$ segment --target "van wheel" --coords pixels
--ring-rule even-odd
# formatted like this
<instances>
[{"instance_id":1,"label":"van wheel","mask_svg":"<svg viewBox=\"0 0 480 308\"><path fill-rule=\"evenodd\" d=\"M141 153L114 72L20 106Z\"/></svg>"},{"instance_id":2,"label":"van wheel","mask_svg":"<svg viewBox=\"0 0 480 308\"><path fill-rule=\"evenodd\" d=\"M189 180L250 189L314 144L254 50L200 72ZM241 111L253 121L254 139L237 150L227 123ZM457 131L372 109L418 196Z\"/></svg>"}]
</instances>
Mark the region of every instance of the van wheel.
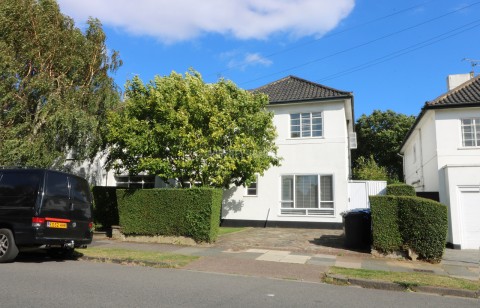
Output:
<instances>
[{"instance_id":1,"label":"van wheel","mask_svg":"<svg viewBox=\"0 0 480 308\"><path fill-rule=\"evenodd\" d=\"M19 251L15 243L14 237L12 232L8 229L0 229L0 263L10 262L14 260L18 254Z\"/></svg>"},{"instance_id":2,"label":"van wheel","mask_svg":"<svg viewBox=\"0 0 480 308\"><path fill-rule=\"evenodd\" d=\"M64 259L74 259L75 254L74 253L74 249L72 248L49 248L48 251L49 256L53 259L63 260Z\"/></svg>"}]
</instances>

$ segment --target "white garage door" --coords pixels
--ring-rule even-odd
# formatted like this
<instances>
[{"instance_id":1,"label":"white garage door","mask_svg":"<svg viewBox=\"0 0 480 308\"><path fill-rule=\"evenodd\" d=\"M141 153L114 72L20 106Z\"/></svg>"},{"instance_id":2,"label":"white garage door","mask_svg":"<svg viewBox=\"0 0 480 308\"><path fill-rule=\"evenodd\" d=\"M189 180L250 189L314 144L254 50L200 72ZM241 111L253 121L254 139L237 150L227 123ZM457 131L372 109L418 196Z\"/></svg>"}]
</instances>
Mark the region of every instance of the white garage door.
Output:
<instances>
[{"instance_id":1,"label":"white garage door","mask_svg":"<svg viewBox=\"0 0 480 308\"><path fill-rule=\"evenodd\" d=\"M478 188L470 190L461 190L461 200L462 232L462 240L461 249L479 249L480 245L480 192Z\"/></svg>"}]
</instances>

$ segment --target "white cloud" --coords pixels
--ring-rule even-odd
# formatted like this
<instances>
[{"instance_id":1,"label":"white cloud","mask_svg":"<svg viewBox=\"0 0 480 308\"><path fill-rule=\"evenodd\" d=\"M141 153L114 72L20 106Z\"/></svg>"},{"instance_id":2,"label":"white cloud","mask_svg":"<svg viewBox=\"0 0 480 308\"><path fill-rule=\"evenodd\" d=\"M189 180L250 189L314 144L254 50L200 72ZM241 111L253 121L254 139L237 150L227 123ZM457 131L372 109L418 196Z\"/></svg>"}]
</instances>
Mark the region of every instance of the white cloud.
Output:
<instances>
[{"instance_id":1,"label":"white cloud","mask_svg":"<svg viewBox=\"0 0 480 308\"><path fill-rule=\"evenodd\" d=\"M83 22L90 16L98 18L106 25L119 28L135 35L146 35L155 37L164 42L171 43L193 39L203 34L212 33L224 35L230 35L238 39L265 39L276 33L284 33L297 37L313 35L322 35L336 27L341 20L350 14L353 9L355 0L200 0L93 0L57 0L64 13L74 18L78 22Z\"/></svg>"},{"instance_id":2,"label":"white cloud","mask_svg":"<svg viewBox=\"0 0 480 308\"><path fill-rule=\"evenodd\" d=\"M270 66L273 62L269 59L264 57L259 53L243 53L236 51L230 51L220 54L220 58L228 61L227 67L230 69L235 68L242 70L246 70L245 69L250 66L266 66L264 67Z\"/></svg>"}]
</instances>

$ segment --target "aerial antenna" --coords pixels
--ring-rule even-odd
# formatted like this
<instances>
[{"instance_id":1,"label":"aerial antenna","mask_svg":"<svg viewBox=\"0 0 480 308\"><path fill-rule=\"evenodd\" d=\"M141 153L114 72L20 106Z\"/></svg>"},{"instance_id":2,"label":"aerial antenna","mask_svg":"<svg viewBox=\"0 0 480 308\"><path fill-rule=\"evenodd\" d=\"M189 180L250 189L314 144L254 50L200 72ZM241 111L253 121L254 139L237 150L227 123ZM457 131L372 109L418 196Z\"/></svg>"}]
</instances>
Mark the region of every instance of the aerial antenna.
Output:
<instances>
[{"instance_id":1,"label":"aerial antenna","mask_svg":"<svg viewBox=\"0 0 480 308\"><path fill-rule=\"evenodd\" d=\"M476 66L480 64L480 60L478 60L467 58L463 58L462 61L466 61L470 63L472 69L471 73L474 74L474 70L475 66Z\"/></svg>"}]
</instances>

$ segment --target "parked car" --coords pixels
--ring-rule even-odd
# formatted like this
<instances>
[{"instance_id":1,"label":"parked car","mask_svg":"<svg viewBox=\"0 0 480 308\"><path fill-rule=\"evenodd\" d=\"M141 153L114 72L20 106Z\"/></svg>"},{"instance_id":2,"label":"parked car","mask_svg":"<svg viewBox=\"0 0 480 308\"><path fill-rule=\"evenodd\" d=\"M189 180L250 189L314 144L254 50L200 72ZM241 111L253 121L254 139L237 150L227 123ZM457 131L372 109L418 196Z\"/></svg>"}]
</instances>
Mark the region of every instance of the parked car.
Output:
<instances>
[{"instance_id":1,"label":"parked car","mask_svg":"<svg viewBox=\"0 0 480 308\"><path fill-rule=\"evenodd\" d=\"M0 263L14 261L20 249L27 247L34 247L45 248L54 255L61 257L71 256L75 248L84 247L92 242L93 228L93 214L92 197L88 183L85 179L71 174L43 169L0 169Z\"/></svg>"}]
</instances>

